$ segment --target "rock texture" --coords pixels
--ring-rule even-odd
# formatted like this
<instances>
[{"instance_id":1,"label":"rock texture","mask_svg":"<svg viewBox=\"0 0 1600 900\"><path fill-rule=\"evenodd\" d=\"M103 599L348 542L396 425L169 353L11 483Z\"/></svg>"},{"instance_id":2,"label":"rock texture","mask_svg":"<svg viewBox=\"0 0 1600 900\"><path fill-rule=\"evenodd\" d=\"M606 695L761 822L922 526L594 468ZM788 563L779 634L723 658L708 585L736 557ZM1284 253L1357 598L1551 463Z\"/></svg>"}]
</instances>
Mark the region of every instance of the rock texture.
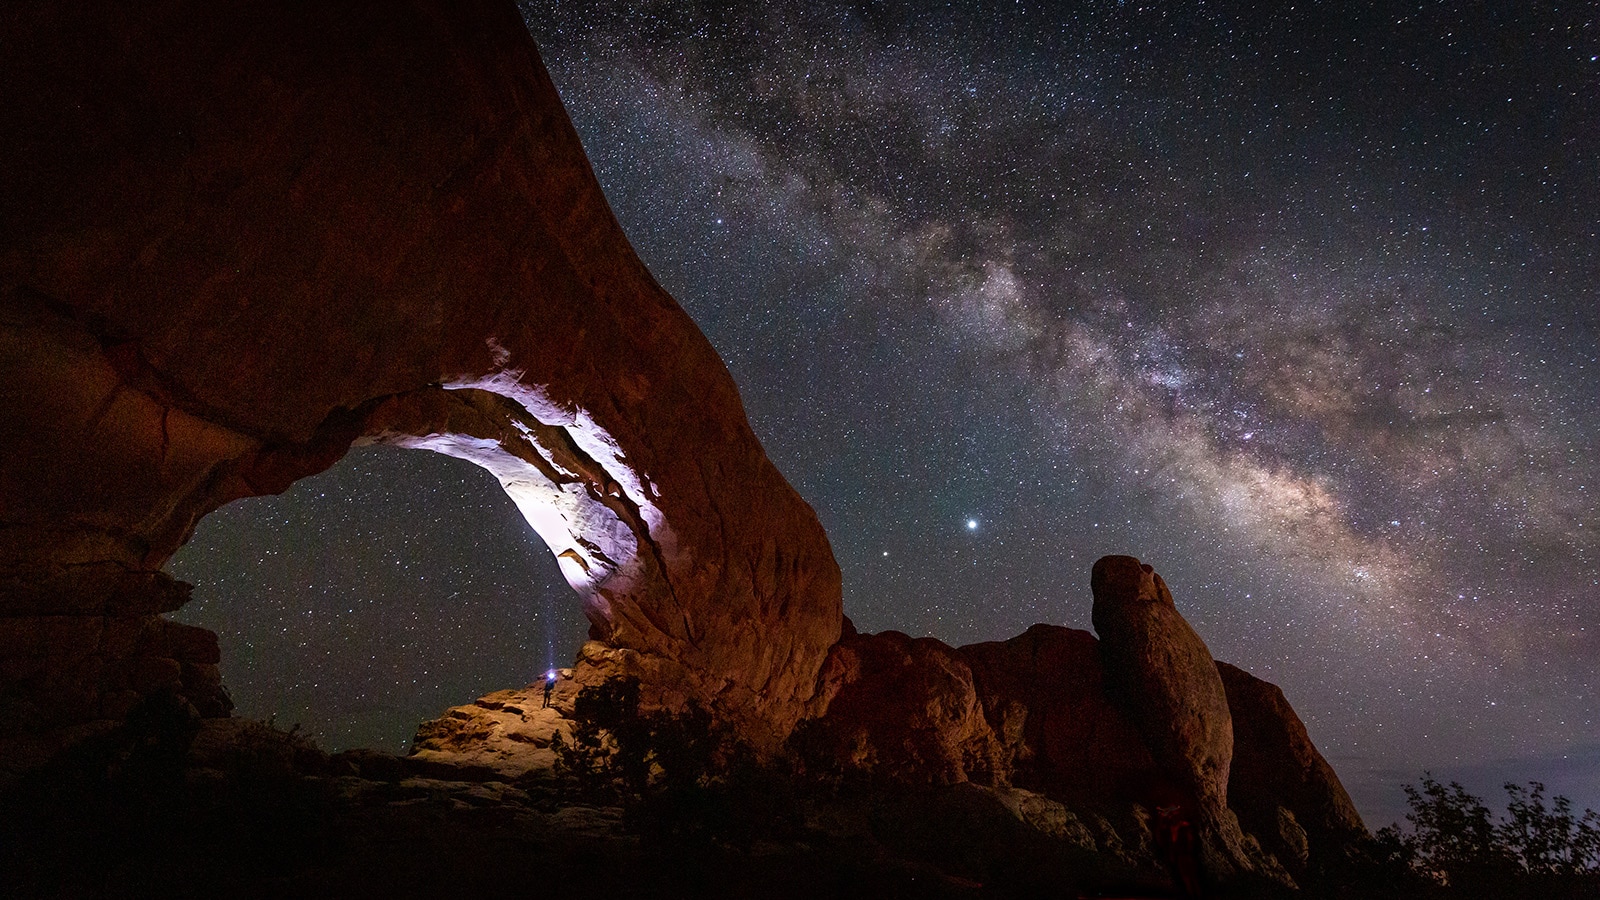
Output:
<instances>
[{"instance_id":1,"label":"rock texture","mask_svg":"<svg viewBox=\"0 0 1600 900\"><path fill-rule=\"evenodd\" d=\"M644 268L615 223L516 9L509 2L422 0L273 5L166 0L137 5L20 0L0 18L0 173L0 413L14 437L0 461L0 760L12 768L144 707L224 717L214 635L163 621L188 591L159 570L204 514L235 498L273 492L333 464L356 442L379 442L458 455L492 471L559 560L594 629L550 711L539 688L500 692L421 727L412 758L346 755L355 770L480 772L504 778L546 766L571 692L614 674L638 675L655 704L705 703L760 747L774 748L803 716L795 741L842 769L924 786L981 783L961 821L984 822L994 811L1083 851L1150 861L1149 808L1173 794L1195 811L1216 874L1250 870L1286 881L1363 832L1347 797L1277 689L1212 660L1156 574L1129 556L1102 559L1093 574L1095 636L1041 625L1010 641L958 648L901 634L855 635L841 617L839 572L816 517L763 455L720 358ZM471 806L472 789L413 787Z\"/></svg>"},{"instance_id":2,"label":"rock texture","mask_svg":"<svg viewBox=\"0 0 1600 900\"><path fill-rule=\"evenodd\" d=\"M1138 730L1107 695L1098 642L1089 632L1048 625L1037 625L1011 640L970 645L958 650L972 667L988 718L1007 749L1012 782L1058 798L1078 809L1114 809L1149 802L1147 794L1157 767Z\"/></svg>"},{"instance_id":3,"label":"rock texture","mask_svg":"<svg viewBox=\"0 0 1600 900\"><path fill-rule=\"evenodd\" d=\"M1344 851L1367 833L1360 816L1335 773L1310 740L1305 728L1279 688L1225 662L1216 664L1222 678L1234 724L1234 755L1228 788L1230 803L1245 830L1252 834L1290 870L1297 873L1312 869L1335 869L1345 863Z\"/></svg>"},{"instance_id":4,"label":"rock texture","mask_svg":"<svg viewBox=\"0 0 1600 900\"><path fill-rule=\"evenodd\" d=\"M1169 589L1153 568L1130 556L1106 556L1094 563L1091 579L1094 601L1092 616L1106 673L1108 695L1137 726L1162 775L1153 803L1178 803L1199 824L1207 869L1224 877L1236 869L1255 869L1226 796L1234 745L1232 718L1222 681L1209 649L1177 611Z\"/></svg>"},{"instance_id":5,"label":"rock texture","mask_svg":"<svg viewBox=\"0 0 1600 900\"><path fill-rule=\"evenodd\" d=\"M570 744L573 730L567 717L579 688L572 680L572 669L563 670L548 707L544 704L544 683L491 693L469 705L450 708L440 718L420 724L413 740L409 762L433 765L440 772L459 771L508 779L552 770L557 757L552 745L558 734Z\"/></svg>"},{"instance_id":6,"label":"rock texture","mask_svg":"<svg viewBox=\"0 0 1600 900\"><path fill-rule=\"evenodd\" d=\"M640 263L613 218L514 4L425 0L272 6L175 0L139 5L21 1L1 18L0 172L0 411L14 438L0 461L0 736L101 721L129 703L126 692L182 685L199 706L215 694L214 659L160 647L158 615L182 604L185 590L158 572L203 514L235 498L275 492L336 462L355 441L378 441L458 455L492 470L559 559L606 650L584 656L577 679L636 673L668 704L695 695L772 742L799 716L841 623L839 573L815 515L772 467L746 422L735 386L712 347Z\"/></svg>"},{"instance_id":7,"label":"rock texture","mask_svg":"<svg viewBox=\"0 0 1600 900\"><path fill-rule=\"evenodd\" d=\"M1204 811L1224 808L1234 740L1232 722L1224 687L1209 649L1177 611L1169 589L1153 568L1130 556L1108 556L1097 561L1092 571L1093 619L1107 678L1107 693L1139 728L1157 763L1191 802Z\"/></svg>"},{"instance_id":8,"label":"rock texture","mask_svg":"<svg viewBox=\"0 0 1600 900\"><path fill-rule=\"evenodd\" d=\"M981 785L1031 827L1136 868L1158 865L1152 829L1157 807L1179 805L1199 832L1203 860L1213 880L1260 878L1283 883L1341 865L1366 831L1348 796L1279 689L1231 665L1216 662L1180 614L1160 576L1133 557L1106 557L1093 569L1094 617L1102 635L1041 624L1010 640L954 648L937 640L890 632L859 635L849 623L821 670L813 717L799 724L788 747L807 773L842 776L846 782L924 786ZM550 711L528 712L543 700L537 687L490 695L420 727L411 762L514 779L550 767L549 735L562 726ZM553 706L566 712L579 686L563 680Z\"/></svg>"},{"instance_id":9,"label":"rock texture","mask_svg":"<svg viewBox=\"0 0 1600 900\"><path fill-rule=\"evenodd\" d=\"M826 704L826 715L810 737L824 755L850 770L865 771L900 781L951 783L974 777L986 780L1002 767L1000 746L984 715L970 667L952 647L932 638L915 639L893 631L872 635L848 634L834 647L822 671L819 703Z\"/></svg>"}]
</instances>

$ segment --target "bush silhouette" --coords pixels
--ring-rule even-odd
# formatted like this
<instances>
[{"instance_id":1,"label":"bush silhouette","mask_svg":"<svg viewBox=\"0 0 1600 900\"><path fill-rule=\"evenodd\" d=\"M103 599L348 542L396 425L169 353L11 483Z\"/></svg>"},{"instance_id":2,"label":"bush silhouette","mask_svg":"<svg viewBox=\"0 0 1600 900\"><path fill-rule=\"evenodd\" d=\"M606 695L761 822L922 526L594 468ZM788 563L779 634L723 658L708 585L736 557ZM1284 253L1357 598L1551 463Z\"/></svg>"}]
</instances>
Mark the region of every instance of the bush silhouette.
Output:
<instances>
[{"instance_id":1,"label":"bush silhouette","mask_svg":"<svg viewBox=\"0 0 1600 900\"><path fill-rule=\"evenodd\" d=\"M1392 824L1376 834L1379 863L1414 893L1467 897L1537 896L1550 899L1600 896L1600 816L1591 810L1574 815L1570 801L1561 795L1547 801L1544 784L1530 781L1526 787L1511 783L1503 785L1508 797L1507 814L1497 818L1483 802L1454 781L1444 785L1425 772L1419 786L1406 785L1409 830Z\"/></svg>"},{"instance_id":2,"label":"bush silhouette","mask_svg":"<svg viewBox=\"0 0 1600 900\"><path fill-rule=\"evenodd\" d=\"M557 774L567 777L580 794L593 799L620 801L639 830L661 837L702 839L729 845L747 845L752 841L787 835L797 829L800 818L790 777L760 762L752 750L693 701L682 711L640 712L639 680L623 675L582 691L574 701L572 741L555 740Z\"/></svg>"}]
</instances>

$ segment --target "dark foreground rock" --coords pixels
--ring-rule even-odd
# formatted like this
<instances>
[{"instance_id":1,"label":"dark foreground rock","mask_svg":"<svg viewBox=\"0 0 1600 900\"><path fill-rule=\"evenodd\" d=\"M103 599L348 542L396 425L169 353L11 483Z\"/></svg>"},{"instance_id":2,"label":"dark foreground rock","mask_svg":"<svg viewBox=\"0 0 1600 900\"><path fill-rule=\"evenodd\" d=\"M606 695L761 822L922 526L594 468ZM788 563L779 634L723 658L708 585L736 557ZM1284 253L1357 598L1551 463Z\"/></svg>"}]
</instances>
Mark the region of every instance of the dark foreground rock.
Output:
<instances>
[{"instance_id":1,"label":"dark foreground rock","mask_svg":"<svg viewBox=\"0 0 1600 900\"><path fill-rule=\"evenodd\" d=\"M1111 858L1093 851L1093 839L1056 806L1026 792L972 785L855 788L788 780L711 806L683 797L670 807L587 798L548 778L436 777L415 761L366 751L329 757L293 735L241 720L196 721L174 706L132 731L123 728L34 773L0 800L0 892L9 897L458 897L543 889L625 898L1027 897L1072 895L1079 889L1159 897L1162 878L1138 852ZM761 825L734 827L745 807L762 811Z\"/></svg>"},{"instance_id":2,"label":"dark foreground rock","mask_svg":"<svg viewBox=\"0 0 1600 900\"><path fill-rule=\"evenodd\" d=\"M1216 664L1226 692L1234 726L1234 753L1228 788L1230 807L1237 813L1241 825L1292 871L1318 873L1335 871L1349 865L1349 850L1366 838L1367 829L1335 772L1314 746L1297 714L1277 686L1221 661Z\"/></svg>"}]
</instances>

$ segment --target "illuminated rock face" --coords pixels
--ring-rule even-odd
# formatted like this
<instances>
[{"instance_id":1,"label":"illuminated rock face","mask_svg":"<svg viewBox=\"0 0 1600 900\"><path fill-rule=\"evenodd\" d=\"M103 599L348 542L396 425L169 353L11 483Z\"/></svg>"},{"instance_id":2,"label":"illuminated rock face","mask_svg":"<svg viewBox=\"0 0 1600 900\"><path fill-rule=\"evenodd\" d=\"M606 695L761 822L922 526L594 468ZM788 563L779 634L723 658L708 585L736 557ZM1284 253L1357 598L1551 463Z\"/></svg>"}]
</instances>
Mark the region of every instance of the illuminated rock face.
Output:
<instances>
[{"instance_id":1,"label":"illuminated rock face","mask_svg":"<svg viewBox=\"0 0 1600 900\"><path fill-rule=\"evenodd\" d=\"M563 677L547 705L542 683L494 692L470 704L452 708L439 718L420 725L412 741L411 761L436 766L441 773L478 773L494 779L511 781L530 772L553 769L556 762L556 737L570 744L573 739L569 715L579 687L571 680L572 670L563 670Z\"/></svg>"},{"instance_id":2,"label":"illuminated rock face","mask_svg":"<svg viewBox=\"0 0 1600 900\"><path fill-rule=\"evenodd\" d=\"M607 652L586 656L577 679L636 673L668 704L694 695L770 739L798 717L841 622L839 573L816 517L763 455L724 365L689 318L644 269L615 222L522 21L510 2L290 3L258 16L242 5L174 1L136 10L112 3L19 3L5 16L0 77L8 85L0 150L0 409L13 437L0 469L0 735L110 717L148 623L184 598L158 571L203 514L237 497L271 493L336 462L354 442L374 441L446 452L489 468L556 554Z\"/></svg>"}]
</instances>

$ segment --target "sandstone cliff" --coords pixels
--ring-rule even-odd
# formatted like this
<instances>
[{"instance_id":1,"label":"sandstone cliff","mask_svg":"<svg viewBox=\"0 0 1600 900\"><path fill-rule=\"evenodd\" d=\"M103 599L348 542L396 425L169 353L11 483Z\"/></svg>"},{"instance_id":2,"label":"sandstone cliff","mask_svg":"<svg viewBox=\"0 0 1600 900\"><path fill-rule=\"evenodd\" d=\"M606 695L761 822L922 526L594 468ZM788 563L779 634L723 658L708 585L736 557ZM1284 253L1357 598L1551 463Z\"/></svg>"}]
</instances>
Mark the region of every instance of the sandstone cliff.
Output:
<instances>
[{"instance_id":1,"label":"sandstone cliff","mask_svg":"<svg viewBox=\"0 0 1600 900\"><path fill-rule=\"evenodd\" d=\"M1247 874L1284 882L1304 874L1316 864L1337 859L1366 832L1348 796L1278 688L1217 661L1181 615L1160 576L1131 556L1100 559L1093 570L1094 620L1100 635L1042 624L1011 640L953 648L931 638L913 639L895 632L845 636L822 669L821 715L803 725L809 744L822 746L847 769L903 781L962 782L1027 789L1060 804L1090 824L1103 853L1150 845L1152 821L1161 805L1179 806L1198 828L1207 869L1219 881Z\"/></svg>"},{"instance_id":2,"label":"sandstone cliff","mask_svg":"<svg viewBox=\"0 0 1600 900\"><path fill-rule=\"evenodd\" d=\"M1032 828L1046 809L1052 834L1137 866L1158 867L1155 832L1161 806L1174 807L1197 828L1205 869L1219 883L1246 877L1286 883L1341 863L1367 832L1352 802L1279 689L1229 664L1216 662L1180 613L1160 576L1133 557L1106 557L1094 569L1095 618L1102 635L1041 624L1010 640L954 648L937 640L896 633L858 634L848 625L821 670L813 717L803 722L789 744L796 763L810 772L894 785L980 785ZM494 693L418 728L413 759L459 771L486 769L506 778L538 773L553 764L548 740L560 725L532 688ZM577 687L563 680L554 707L567 714Z\"/></svg>"}]
</instances>

